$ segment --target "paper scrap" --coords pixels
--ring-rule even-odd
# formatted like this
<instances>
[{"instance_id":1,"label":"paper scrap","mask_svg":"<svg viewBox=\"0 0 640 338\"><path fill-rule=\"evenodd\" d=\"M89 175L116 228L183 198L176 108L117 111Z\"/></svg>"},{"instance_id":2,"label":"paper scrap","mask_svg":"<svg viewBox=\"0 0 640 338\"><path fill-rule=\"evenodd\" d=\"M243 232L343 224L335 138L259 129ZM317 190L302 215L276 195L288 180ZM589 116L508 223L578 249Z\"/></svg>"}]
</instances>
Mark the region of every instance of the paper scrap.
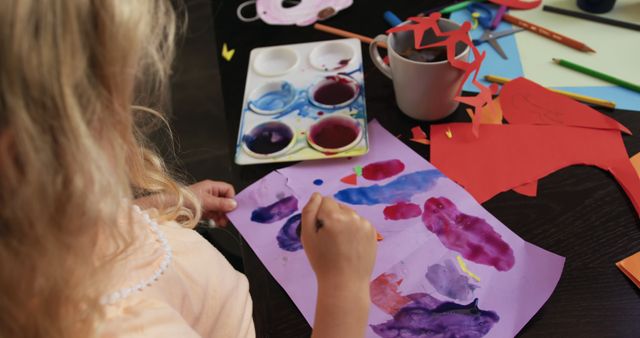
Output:
<instances>
[{"instance_id":1,"label":"paper scrap","mask_svg":"<svg viewBox=\"0 0 640 338\"><path fill-rule=\"evenodd\" d=\"M453 137L453 134L450 128L448 128L445 132L446 137L450 139Z\"/></svg>"},{"instance_id":2,"label":"paper scrap","mask_svg":"<svg viewBox=\"0 0 640 338\"><path fill-rule=\"evenodd\" d=\"M560 94L555 93L525 78L517 78L505 84L500 92L500 101L505 119L511 124L550 125L563 125L589 128L618 130L628 134L632 134L627 128L615 120L584 104Z\"/></svg>"},{"instance_id":3,"label":"paper scrap","mask_svg":"<svg viewBox=\"0 0 640 338\"><path fill-rule=\"evenodd\" d=\"M616 263L616 265L627 277L633 281L636 286L640 288L640 252L637 253L622 260Z\"/></svg>"},{"instance_id":4,"label":"paper scrap","mask_svg":"<svg viewBox=\"0 0 640 338\"><path fill-rule=\"evenodd\" d=\"M540 179L560 169L573 165L593 165L611 173L629 197L636 210L640 215L640 180L628 157L621 135L618 130L597 129L550 125L546 126L532 125L484 125L482 136L478 138L473 135L470 124L466 123L431 125L431 161L446 175L463 186L482 204L497 194ZM451 140L443 135L448 128L457 136Z\"/></svg>"},{"instance_id":5,"label":"paper scrap","mask_svg":"<svg viewBox=\"0 0 640 338\"><path fill-rule=\"evenodd\" d=\"M363 170L362 166L358 165L355 165L353 169L355 174L357 175L355 176L362 176L362 170Z\"/></svg>"},{"instance_id":6,"label":"paper scrap","mask_svg":"<svg viewBox=\"0 0 640 338\"><path fill-rule=\"evenodd\" d=\"M479 124L502 124L503 117L503 113L499 99L498 97L489 103L484 107L483 107L479 116ZM474 117L473 111L467 107L466 112L472 120Z\"/></svg>"},{"instance_id":7,"label":"paper scrap","mask_svg":"<svg viewBox=\"0 0 640 338\"><path fill-rule=\"evenodd\" d=\"M235 49L233 49L229 50L227 44L225 43L223 43L222 53L221 53L223 58L227 61L231 61L232 58L235 52Z\"/></svg>"},{"instance_id":8,"label":"paper scrap","mask_svg":"<svg viewBox=\"0 0 640 338\"><path fill-rule=\"evenodd\" d=\"M630 158L630 161L638 174L640 177L640 152Z\"/></svg>"},{"instance_id":9,"label":"paper scrap","mask_svg":"<svg viewBox=\"0 0 640 338\"><path fill-rule=\"evenodd\" d=\"M538 181L532 181L534 182L527 183L517 187L514 187L513 190L514 191L520 194L531 197L537 197Z\"/></svg>"},{"instance_id":10,"label":"paper scrap","mask_svg":"<svg viewBox=\"0 0 640 338\"><path fill-rule=\"evenodd\" d=\"M430 143L425 132L422 130L420 126L416 126L411 129L412 135L411 141L427 145L431 144Z\"/></svg>"},{"instance_id":11,"label":"paper scrap","mask_svg":"<svg viewBox=\"0 0 640 338\"><path fill-rule=\"evenodd\" d=\"M340 181L346 184L353 185L357 185L357 174L353 173L355 174L351 174L340 179Z\"/></svg>"},{"instance_id":12,"label":"paper scrap","mask_svg":"<svg viewBox=\"0 0 640 338\"><path fill-rule=\"evenodd\" d=\"M525 1L519 0L490 0L488 1L499 5L503 5L509 7L509 8L526 10L535 8L539 6L542 2L542 0Z\"/></svg>"}]
</instances>

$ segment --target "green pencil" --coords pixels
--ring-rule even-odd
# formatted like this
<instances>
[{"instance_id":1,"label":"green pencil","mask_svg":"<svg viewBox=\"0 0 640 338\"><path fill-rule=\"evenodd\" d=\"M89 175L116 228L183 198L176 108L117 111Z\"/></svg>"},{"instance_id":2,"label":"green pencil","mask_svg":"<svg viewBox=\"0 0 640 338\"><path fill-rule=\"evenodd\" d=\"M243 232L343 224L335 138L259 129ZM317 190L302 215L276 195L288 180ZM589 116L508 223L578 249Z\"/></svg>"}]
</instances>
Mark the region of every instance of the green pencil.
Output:
<instances>
[{"instance_id":1,"label":"green pencil","mask_svg":"<svg viewBox=\"0 0 640 338\"><path fill-rule=\"evenodd\" d=\"M439 11L442 14L446 14L458 11L463 9L469 5L470 3L485 1L483 0L472 0L468 1L465 1L446 7Z\"/></svg>"},{"instance_id":2,"label":"green pencil","mask_svg":"<svg viewBox=\"0 0 640 338\"><path fill-rule=\"evenodd\" d=\"M612 76L604 73L599 72L577 64L561 59L552 58L553 62L562 66L585 74L614 84L640 93L640 85L629 82Z\"/></svg>"}]
</instances>

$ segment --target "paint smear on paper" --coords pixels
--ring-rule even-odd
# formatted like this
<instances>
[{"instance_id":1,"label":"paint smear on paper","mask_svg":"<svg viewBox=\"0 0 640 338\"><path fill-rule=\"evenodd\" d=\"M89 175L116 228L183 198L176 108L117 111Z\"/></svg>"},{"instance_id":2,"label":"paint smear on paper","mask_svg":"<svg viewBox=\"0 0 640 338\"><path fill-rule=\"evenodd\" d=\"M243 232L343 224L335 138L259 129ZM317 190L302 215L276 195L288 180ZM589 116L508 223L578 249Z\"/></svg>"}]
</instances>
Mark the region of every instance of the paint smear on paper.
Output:
<instances>
[{"instance_id":1,"label":"paint smear on paper","mask_svg":"<svg viewBox=\"0 0 640 338\"><path fill-rule=\"evenodd\" d=\"M501 235L494 231L490 224L483 219L460 212L454 203L444 197L428 199L425 203L422 219L427 229L437 235L443 245L449 249L458 252L465 258L476 263L491 266L500 271L509 271L515 263L515 259L513 251L509 244L502 240Z\"/></svg>"},{"instance_id":2,"label":"paint smear on paper","mask_svg":"<svg viewBox=\"0 0 640 338\"><path fill-rule=\"evenodd\" d=\"M386 313L392 315L399 311L403 306L411 302L410 298L400 294L398 288L403 280L393 273L383 273L370 283L370 294L372 303Z\"/></svg>"},{"instance_id":3,"label":"paint smear on paper","mask_svg":"<svg viewBox=\"0 0 640 338\"><path fill-rule=\"evenodd\" d=\"M424 302L418 299L400 309L397 313L393 315L393 319L381 324L371 326L374 332L383 338L418 337L454 337L477 338L485 336L499 320L499 316L495 312L478 309L478 299L466 305L449 302L443 302L436 307L431 307L428 302ZM426 295L430 299L434 298Z\"/></svg>"},{"instance_id":4,"label":"paint smear on paper","mask_svg":"<svg viewBox=\"0 0 640 338\"><path fill-rule=\"evenodd\" d=\"M392 159L392 160L376 162L368 164L362 168L362 175L365 179L375 181L386 179L394 176L400 173L405 169L405 164L401 161L396 159Z\"/></svg>"},{"instance_id":5,"label":"paint smear on paper","mask_svg":"<svg viewBox=\"0 0 640 338\"><path fill-rule=\"evenodd\" d=\"M399 202L395 204L384 208L383 212L385 219L390 220L403 220L418 217L423 213L419 205L412 203L403 202Z\"/></svg>"},{"instance_id":6,"label":"paint smear on paper","mask_svg":"<svg viewBox=\"0 0 640 338\"><path fill-rule=\"evenodd\" d=\"M314 185L319 186L323 185L324 181L321 179L315 179L313 182Z\"/></svg>"},{"instance_id":7,"label":"paint smear on paper","mask_svg":"<svg viewBox=\"0 0 640 338\"><path fill-rule=\"evenodd\" d=\"M278 233L277 238L278 245L281 249L292 252L302 249L302 245L300 237L301 214L296 214L288 219Z\"/></svg>"},{"instance_id":8,"label":"paint smear on paper","mask_svg":"<svg viewBox=\"0 0 640 338\"><path fill-rule=\"evenodd\" d=\"M473 296L473 291L478 287L470 283L468 277L460 273L451 259L446 259L443 264L436 264L429 266L425 277L436 290L440 294L450 298L462 301L467 301Z\"/></svg>"},{"instance_id":9,"label":"paint smear on paper","mask_svg":"<svg viewBox=\"0 0 640 338\"><path fill-rule=\"evenodd\" d=\"M268 206L264 207L260 207L254 210L251 215L251 221L259 223L267 224L276 222L285 218L291 215L298 210L298 201L295 196L292 195L281 199L278 201Z\"/></svg>"},{"instance_id":10,"label":"paint smear on paper","mask_svg":"<svg viewBox=\"0 0 640 338\"><path fill-rule=\"evenodd\" d=\"M403 175L385 185L374 185L366 187L350 188L341 190L334 195L335 198L345 203L356 205L396 204L397 202L408 201L416 194L423 193L432 188L435 184L437 179L443 176L441 172L437 170L425 170Z\"/></svg>"},{"instance_id":11,"label":"paint smear on paper","mask_svg":"<svg viewBox=\"0 0 640 338\"><path fill-rule=\"evenodd\" d=\"M478 282L480 282L480 278L475 274L468 269L465 262L464 261L460 255L456 256L456 259L462 271L464 272L472 278L476 280Z\"/></svg>"}]
</instances>

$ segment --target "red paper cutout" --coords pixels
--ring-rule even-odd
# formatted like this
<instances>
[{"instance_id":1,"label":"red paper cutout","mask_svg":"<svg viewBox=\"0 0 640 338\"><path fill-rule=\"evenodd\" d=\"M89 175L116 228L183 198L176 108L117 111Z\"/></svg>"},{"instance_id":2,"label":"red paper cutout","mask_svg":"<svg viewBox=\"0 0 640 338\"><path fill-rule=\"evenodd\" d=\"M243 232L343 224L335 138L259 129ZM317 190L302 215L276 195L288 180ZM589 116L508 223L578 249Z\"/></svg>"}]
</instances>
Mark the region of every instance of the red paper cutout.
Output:
<instances>
[{"instance_id":1,"label":"red paper cutout","mask_svg":"<svg viewBox=\"0 0 640 338\"><path fill-rule=\"evenodd\" d=\"M478 138L474 136L467 123L431 125L431 162L446 175L466 188L468 192L474 196L478 202L483 203L497 194L537 180L562 168L579 164L596 166L611 173L627 194L636 210L640 215L640 179L630 161L619 131L613 130L560 126L510 125L484 125L482 137ZM443 133L450 128L456 137L449 139Z\"/></svg>"},{"instance_id":2,"label":"red paper cutout","mask_svg":"<svg viewBox=\"0 0 640 338\"><path fill-rule=\"evenodd\" d=\"M431 144L427 137L426 133L419 127L421 126L417 126L411 129L412 133L412 136L411 141L427 145Z\"/></svg>"},{"instance_id":3,"label":"red paper cutout","mask_svg":"<svg viewBox=\"0 0 640 338\"><path fill-rule=\"evenodd\" d=\"M532 181L534 182L527 183L517 187L513 188L514 191L520 194L531 197L537 197L538 181Z\"/></svg>"},{"instance_id":4,"label":"red paper cutout","mask_svg":"<svg viewBox=\"0 0 640 338\"><path fill-rule=\"evenodd\" d=\"M521 9L526 10L535 8L539 6L542 2L542 0L527 1L517 0L490 0L488 1L499 5L504 5L510 8L517 9Z\"/></svg>"},{"instance_id":5,"label":"red paper cutout","mask_svg":"<svg viewBox=\"0 0 640 338\"><path fill-rule=\"evenodd\" d=\"M497 92L497 85L486 86L477 80L478 73L481 65L486 55L485 52L480 53L473 43L470 37L469 32L471 28L471 23L467 21L462 24L460 29L445 32L441 31L437 23L441 16L440 12L435 12L426 17L409 17L410 23L388 29L387 33L391 33L403 31L413 31L414 39L414 46L416 50L428 48L446 47L447 53L447 59L452 66L463 71L463 79L456 91L461 92L462 86L473 73L472 84L480 91L476 96L468 97L457 96L454 100L470 105L474 107L474 115L472 119L474 135L478 136L480 123L481 109L489 103L492 99L492 95ZM469 62L456 59L456 46L459 42L468 46L473 54L473 61ZM437 37L446 37L442 41L426 45L422 45L422 41L424 34L427 30L432 30Z\"/></svg>"},{"instance_id":6,"label":"red paper cutout","mask_svg":"<svg viewBox=\"0 0 640 338\"><path fill-rule=\"evenodd\" d=\"M600 129L608 129L619 130L626 133L632 134L627 128L613 119L586 105L560 94L555 93L525 78L517 78L504 85L500 94L500 102L505 119L511 124L562 125Z\"/></svg>"},{"instance_id":7,"label":"red paper cutout","mask_svg":"<svg viewBox=\"0 0 640 338\"><path fill-rule=\"evenodd\" d=\"M342 178L341 179L340 181L346 184L353 185L357 185L357 174L354 173L354 174L349 175Z\"/></svg>"}]
</instances>

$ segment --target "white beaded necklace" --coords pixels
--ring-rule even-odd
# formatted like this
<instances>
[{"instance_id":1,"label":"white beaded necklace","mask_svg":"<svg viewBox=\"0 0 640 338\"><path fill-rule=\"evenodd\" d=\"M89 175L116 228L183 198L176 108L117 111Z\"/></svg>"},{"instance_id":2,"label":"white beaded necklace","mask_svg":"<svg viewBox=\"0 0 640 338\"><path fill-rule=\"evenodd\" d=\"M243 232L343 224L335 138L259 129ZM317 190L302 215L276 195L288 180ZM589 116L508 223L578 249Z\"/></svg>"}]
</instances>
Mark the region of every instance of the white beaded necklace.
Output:
<instances>
[{"instance_id":1,"label":"white beaded necklace","mask_svg":"<svg viewBox=\"0 0 640 338\"><path fill-rule=\"evenodd\" d=\"M149 226L156 237L156 241L160 243L164 251L164 256L162 261L159 266L149 278L140 280L137 284L127 288L123 288L119 290L103 296L100 300L101 304L105 305L108 304L113 304L119 300L126 298L135 292L140 292L146 287L150 286L159 279L159 278L167 269L172 259L172 250L164 233L159 228L158 224L146 213L142 212L140 208L134 204L133 209L136 213L140 214Z\"/></svg>"}]
</instances>

